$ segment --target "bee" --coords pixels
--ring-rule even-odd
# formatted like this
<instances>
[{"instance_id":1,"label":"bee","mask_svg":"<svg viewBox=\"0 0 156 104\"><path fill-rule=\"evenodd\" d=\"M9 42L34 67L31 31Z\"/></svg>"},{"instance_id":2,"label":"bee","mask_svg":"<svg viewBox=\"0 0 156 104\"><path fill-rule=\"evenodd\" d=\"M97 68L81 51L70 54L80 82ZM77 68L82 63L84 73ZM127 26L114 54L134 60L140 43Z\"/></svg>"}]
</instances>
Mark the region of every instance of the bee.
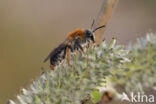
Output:
<instances>
[{"instance_id":1,"label":"bee","mask_svg":"<svg viewBox=\"0 0 156 104\"><path fill-rule=\"evenodd\" d=\"M77 52L75 51L79 51L82 52L86 57L85 51L84 53L84 48L88 47L93 43L94 45L95 41L95 34L96 36L96 43L100 43L98 42L102 39L102 35L104 31L104 29L100 31L97 31L97 30L102 28L106 26L111 16L112 12L114 8L117 3L118 0L104 0L102 4L102 6L95 20L95 24L93 20L93 22L90 29L77 29L68 34L68 35L64 42L61 43L58 47L53 50L52 51L47 57L44 61L45 62L50 59L50 66L53 71L58 65L60 65L64 59L67 59L68 66L70 67L70 60L71 54ZM103 25L101 27L101 24L105 24ZM97 32L95 33L96 30Z\"/></svg>"},{"instance_id":2,"label":"bee","mask_svg":"<svg viewBox=\"0 0 156 104\"><path fill-rule=\"evenodd\" d=\"M94 29L89 29L83 30L85 29L80 29L80 28L75 30L68 34L68 35L64 42L61 43L58 47L51 51L51 52L44 61L45 62L50 59L50 66L52 70L56 69L54 68L61 64L62 62L65 58L67 58L67 62L69 67L71 66L70 64L70 60L71 54L77 51L78 51L82 52L86 57L85 51L84 53L84 48L85 48L91 44L92 42L94 45L95 41L95 37L94 32L101 28L105 27L105 25L98 27ZM93 22L94 24L94 21Z\"/></svg>"}]
</instances>

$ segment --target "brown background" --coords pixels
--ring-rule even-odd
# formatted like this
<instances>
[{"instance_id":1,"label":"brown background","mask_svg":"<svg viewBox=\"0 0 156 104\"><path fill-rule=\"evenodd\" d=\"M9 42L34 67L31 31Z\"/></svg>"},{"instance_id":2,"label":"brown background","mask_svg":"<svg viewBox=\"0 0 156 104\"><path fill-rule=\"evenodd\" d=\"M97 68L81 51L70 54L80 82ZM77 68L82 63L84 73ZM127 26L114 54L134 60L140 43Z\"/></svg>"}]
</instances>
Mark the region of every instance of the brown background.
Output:
<instances>
[{"instance_id":1,"label":"brown background","mask_svg":"<svg viewBox=\"0 0 156 104\"><path fill-rule=\"evenodd\" d=\"M95 18L101 5L102 0L1 0L0 3L0 104L5 104L11 97L11 99L15 98L16 94L20 93L22 87L28 88L31 81L39 76L41 72L41 67L49 68L49 63L43 64L44 59L53 48L57 46L60 42L64 40L68 33L76 28L89 28L93 19ZM118 4L105 33L105 37L108 42L112 37L116 37L118 44L126 44L145 34L150 31L156 32L156 0L119 0Z\"/></svg>"}]
</instances>

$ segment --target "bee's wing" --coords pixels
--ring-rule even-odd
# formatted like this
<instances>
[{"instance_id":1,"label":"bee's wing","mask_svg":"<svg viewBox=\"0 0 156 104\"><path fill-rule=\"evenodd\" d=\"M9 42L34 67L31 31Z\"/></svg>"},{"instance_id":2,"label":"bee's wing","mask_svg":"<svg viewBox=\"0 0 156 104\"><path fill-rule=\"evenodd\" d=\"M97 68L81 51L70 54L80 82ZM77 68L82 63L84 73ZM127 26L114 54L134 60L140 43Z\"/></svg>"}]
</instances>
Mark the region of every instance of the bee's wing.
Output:
<instances>
[{"instance_id":1,"label":"bee's wing","mask_svg":"<svg viewBox=\"0 0 156 104\"><path fill-rule=\"evenodd\" d=\"M98 27L103 25L107 26L107 24L112 14L114 8L118 1L119 0L104 0L100 10L97 17L96 18L92 26L92 28L93 30ZM96 42L99 43L103 37L103 34L105 30L105 28L103 29L101 29L95 32L96 38Z\"/></svg>"},{"instance_id":2,"label":"bee's wing","mask_svg":"<svg viewBox=\"0 0 156 104\"><path fill-rule=\"evenodd\" d=\"M51 51L49 55L47 56L43 62L45 63L48 59L49 61L50 56L51 58L55 52L56 47L55 49Z\"/></svg>"},{"instance_id":3,"label":"bee's wing","mask_svg":"<svg viewBox=\"0 0 156 104\"><path fill-rule=\"evenodd\" d=\"M61 48L66 46L67 44L67 42L65 40L64 42L60 44L57 48L53 49L50 53L45 59L43 62L47 62L45 61L49 60L49 57L50 59L53 55L57 54L57 53Z\"/></svg>"}]
</instances>

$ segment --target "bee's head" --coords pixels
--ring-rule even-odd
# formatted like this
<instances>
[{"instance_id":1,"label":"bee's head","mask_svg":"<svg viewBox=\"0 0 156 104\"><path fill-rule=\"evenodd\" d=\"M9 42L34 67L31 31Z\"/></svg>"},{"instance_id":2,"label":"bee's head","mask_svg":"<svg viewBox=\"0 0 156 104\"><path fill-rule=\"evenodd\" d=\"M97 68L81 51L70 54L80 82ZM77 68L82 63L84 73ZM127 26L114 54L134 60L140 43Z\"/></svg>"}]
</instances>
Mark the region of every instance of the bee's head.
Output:
<instances>
[{"instance_id":1,"label":"bee's head","mask_svg":"<svg viewBox=\"0 0 156 104\"><path fill-rule=\"evenodd\" d=\"M84 33L85 31L85 39L90 41L90 40L94 43L95 43L95 39L94 34L93 32L89 30L85 30Z\"/></svg>"},{"instance_id":2,"label":"bee's head","mask_svg":"<svg viewBox=\"0 0 156 104\"><path fill-rule=\"evenodd\" d=\"M93 30L86 30L84 31L85 35L85 39L90 41L91 40L94 44L95 42L95 37L94 32L97 31L97 30L102 28L106 26L105 25L101 25L103 26L98 27Z\"/></svg>"}]
</instances>

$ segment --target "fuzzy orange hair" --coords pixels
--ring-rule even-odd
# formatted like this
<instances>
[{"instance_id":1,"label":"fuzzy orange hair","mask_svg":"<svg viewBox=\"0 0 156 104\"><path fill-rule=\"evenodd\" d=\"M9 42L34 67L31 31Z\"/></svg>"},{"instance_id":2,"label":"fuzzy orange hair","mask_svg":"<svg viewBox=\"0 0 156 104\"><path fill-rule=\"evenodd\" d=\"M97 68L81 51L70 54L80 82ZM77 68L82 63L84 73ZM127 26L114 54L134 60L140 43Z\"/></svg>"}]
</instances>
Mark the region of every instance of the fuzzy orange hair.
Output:
<instances>
[{"instance_id":1,"label":"fuzzy orange hair","mask_svg":"<svg viewBox=\"0 0 156 104\"><path fill-rule=\"evenodd\" d=\"M68 34L68 39L75 39L76 37L80 37L80 39L83 39L84 35L84 31L81 29L77 29Z\"/></svg>"}]
</instances>

